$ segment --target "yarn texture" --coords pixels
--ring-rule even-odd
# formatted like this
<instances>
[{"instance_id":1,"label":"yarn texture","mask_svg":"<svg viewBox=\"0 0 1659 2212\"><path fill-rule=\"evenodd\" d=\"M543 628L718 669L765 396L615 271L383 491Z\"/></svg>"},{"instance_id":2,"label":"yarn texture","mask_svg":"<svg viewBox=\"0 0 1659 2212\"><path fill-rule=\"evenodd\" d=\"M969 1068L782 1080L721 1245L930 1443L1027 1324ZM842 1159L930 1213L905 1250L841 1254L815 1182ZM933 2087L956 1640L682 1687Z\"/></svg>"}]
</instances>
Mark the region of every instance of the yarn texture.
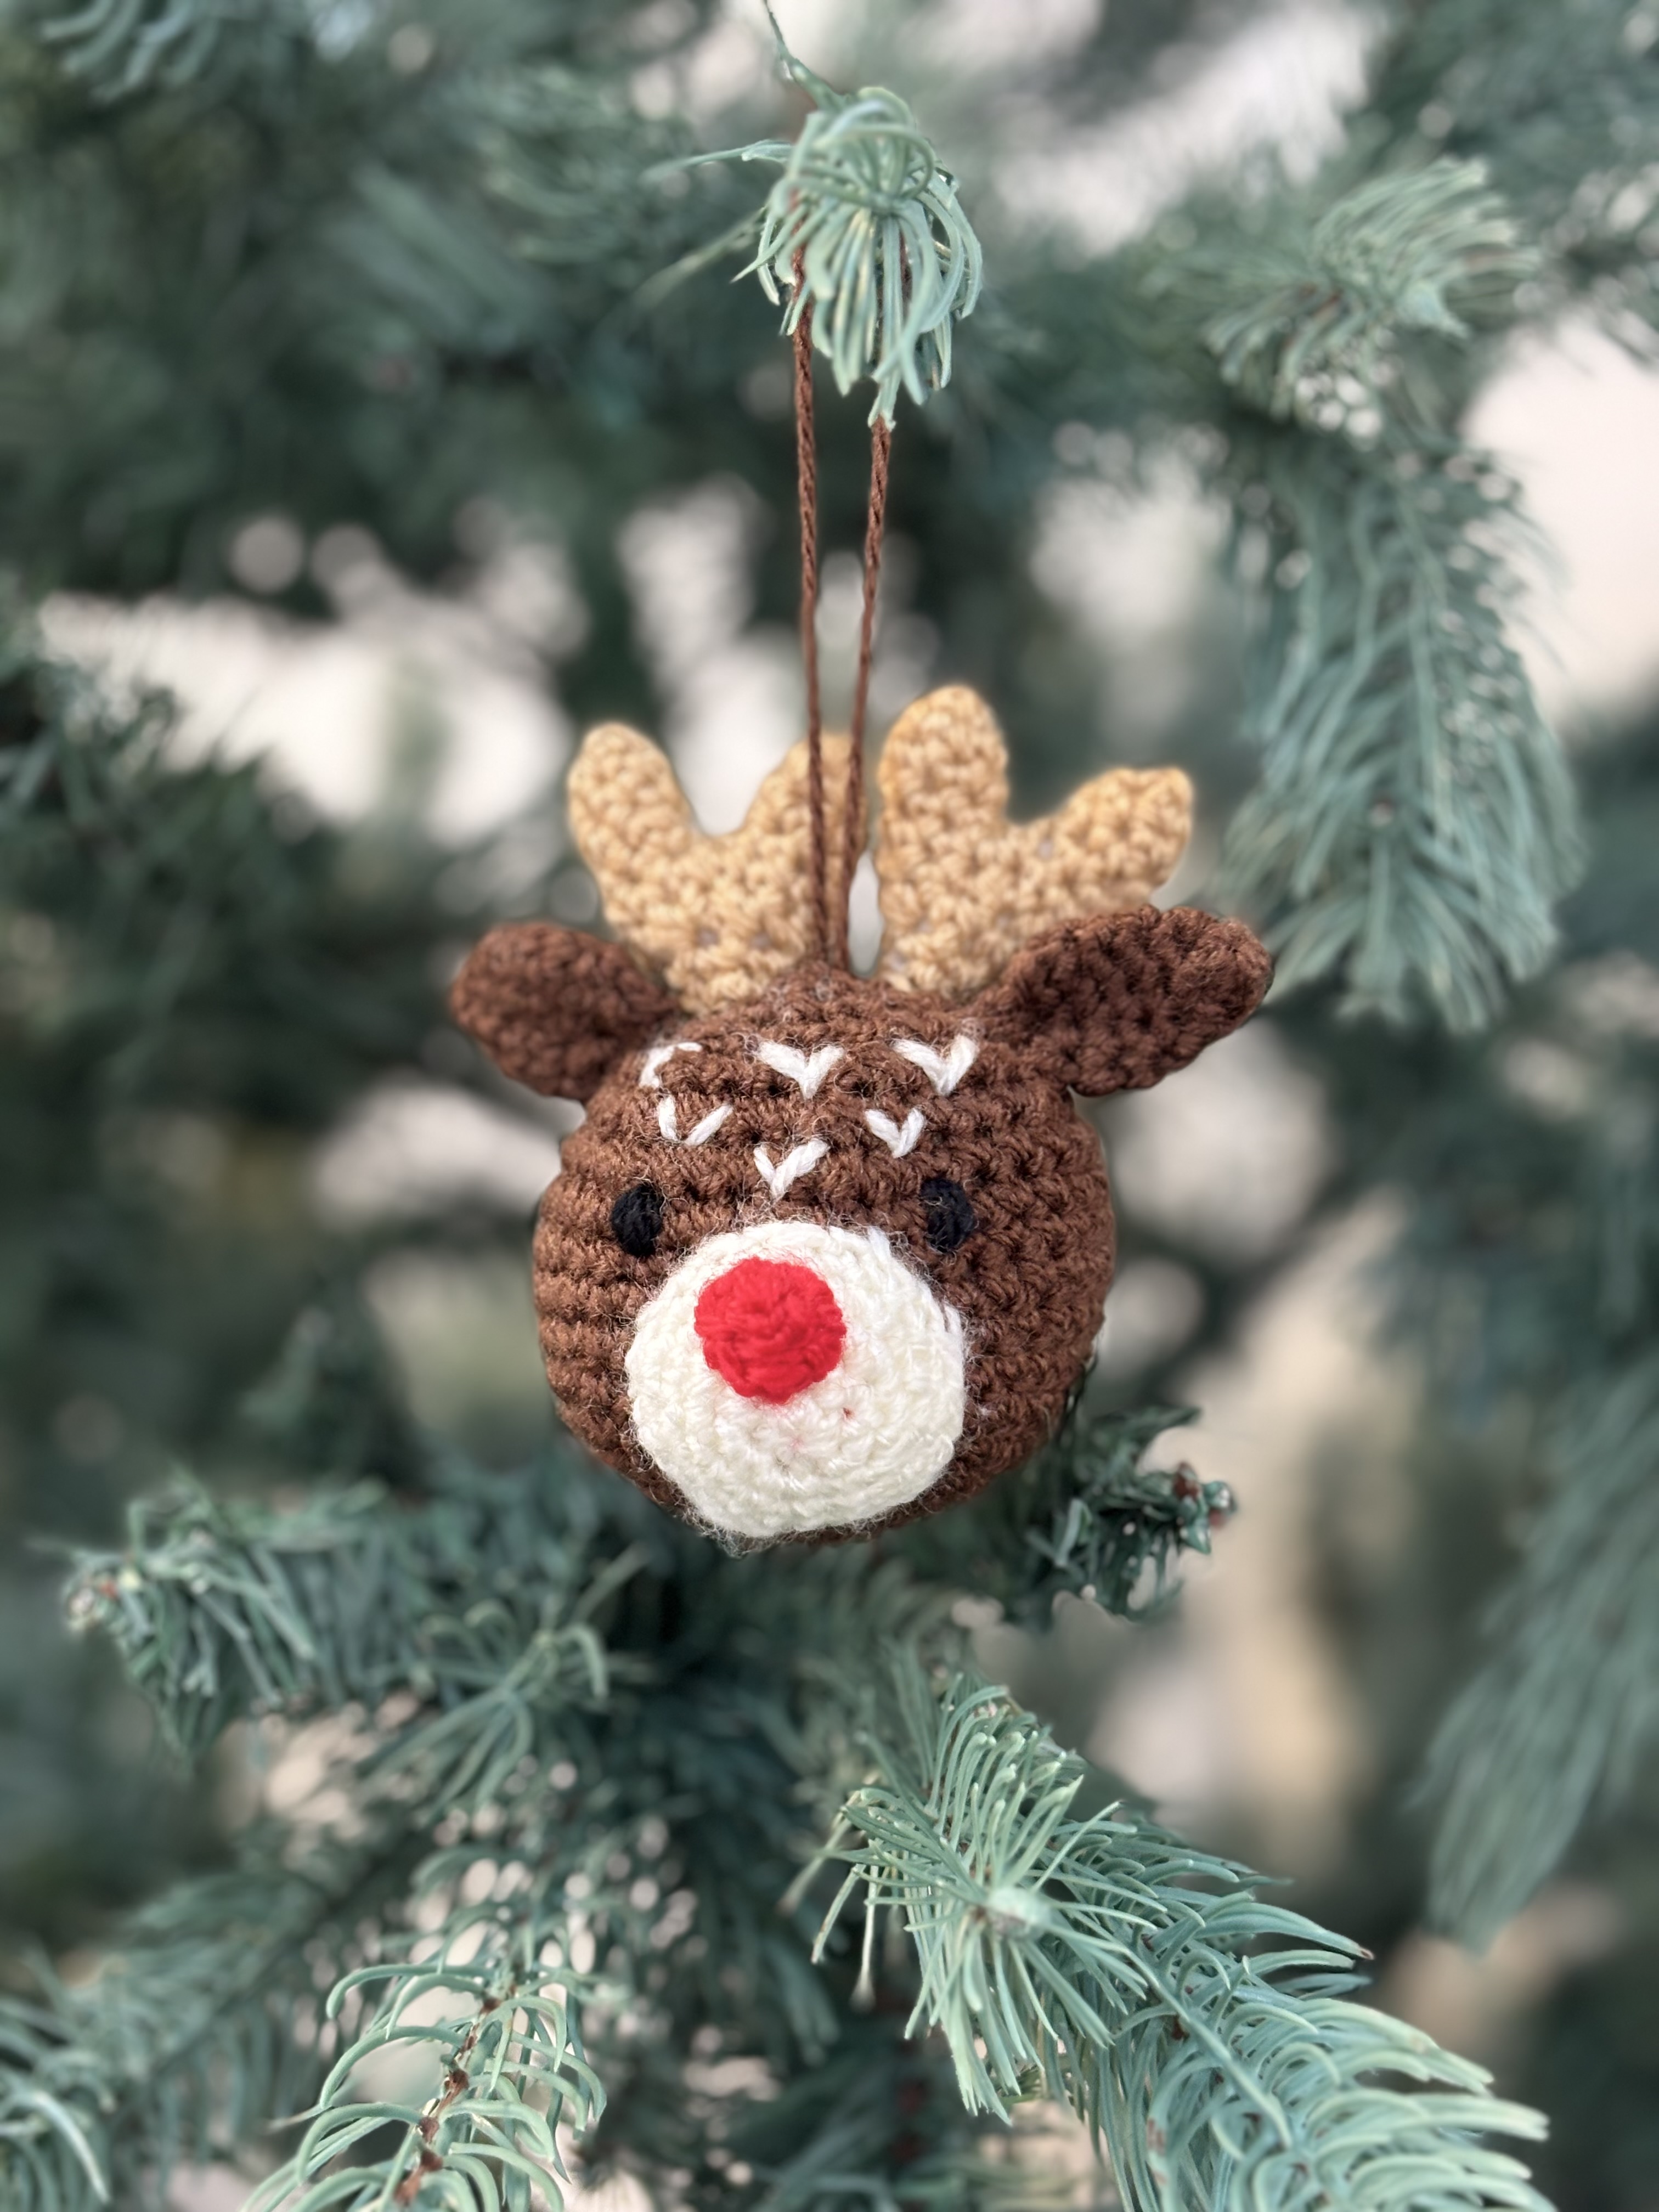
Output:
<instances>
[{"instance_id":1,"label":"yarn texture","mask_svg":"<svg viewBox=\"0 0 1659 2212\"><path fill-rule=\"evenodd\" d=\"M1010 824L1006 752L996 719L976 693L948 686L914 703L887 737L877 775L882 805L876 860L884 927L878 973L900 988L963 998L985 986L1029 939L1058 922L1097 912L1139 907L1168 878L1190 835L1191 786L1179 769L1114 769L1083 786L1056 814L1027 825Z\"/></svg>"},{"instance_id":2,"label":"yarn texture","mask_svg":"<svg viewBox=\"0 0 1659 2212\"><path fill-rule=\"evenodd\" d=\"M977 1006L986 1029L1023 1048L1056 1081L1090 1097L1149 1087L1193 1060L1207 1043L1238 1025L1258 1005L1272 976L1271 957L1243 922L1220 921L1194 909L1144 908L1127 914L1100 915L1064 925L1026 949Z\"/></svg>"},{"instance_id":3,"label":"yarn texture","mask_svg":"<svg viewBox=\"0 0 1659 2212\"><path fill-rule=\"evenodd\" d=\"M507 1075L539 1092L585 1103L623 1053L643 1042L679 1011L672 997L646 975L623 947L542 921L501 926L489 933L473 951L451 990L451 1012Z\"/></svg>"},{"instance_id":4,"label":"yarn texture","mask_svg":"<svg viewBox=\"0 0 1659 2212\"><path fill-rule=\"evenodd\" d=\"M635 1054L592 1100L586 1123L565 1142L561 1173L544 1196L535 1242L535 1292L550 1378L567 1422L599 1454L669 1506L715 1521L684 1489L685 1460L660 1456L661 1431L636 1420L629 1349L641 1316L678 1265L712 1241L772 1222L884 1236L890 1254L963 1320L967 1401L955 1448L918 1492L885 1510L889 1522L968 1494L1039 1446L1050 1433L1097 1334L1112 1265L1112 1216L1099 1142L1062 1089L1016 1044L981 1036L968 1072L947 1091L898 1043L920 1042L947 1070L964 1010L818 968L794 972L755 1001L685 1024L679 1036L700 1049L671 1055L656 1072L690 1127L720 1103L732 1109L716 1137L698 1146L665 1143ZM625 1252L611 1231L616 1194L647 1177L662 1195L661 1237L647 1261ZM774 1039L811 1056L831 1043L842 1048L811 1099L757 1049ZM753 1154L777 1162L807 1149L822 1146L811 1165L775 1196ZM865 1118L873 1103L896 1126L919 1114L922 1130L912 1148L896 1154ZM710 1376L687 1307L678 1373ZM942 1250L934 1236L971 1212L973 1231ZM963 1206L942 1202L936 1186L948 1181L962 1191ZM866 1502L854 1518L866 1526L875 1511ZM851 1533L827 1519L816 1533Z\"/></svg>"},{"instance_id":5,"label":"yarn texture","mask_svg":"<svg viewBox=\"0 0 1659 2212\"><path fill-rule=\"evenodd\" d=\"M726 1537L763 1541L838 1528L848 1532L890 1516L930 1487L956 1450L966 1401L963 1322L923 1276L903 1263L879 1229L851 1230L800 1218L763 1222L700 1242L638 1313L624 1364L635 1445L676 1484L690 1516ZM703 1302L737 1276L750 1290L760 1271L787 1280L804 1274L817 1284L842 1322L832 1365L819 1377L778 1399L736 1389L712 1362L697 1318Z\"/></svg>"},{"instance_id":6,"label":"yarn texture","mask_svg":"<svg viewBox=\"0 0 1659 2212\"><path fill-rule=\"evenodd\" d=\"M697 827L665 755L636 731L613 723L588 734L570 773L568 796L571 829L580 851L601 887L606 915L618 933L661 973L678 1004L692 1014L753 996L809 956L812 927L808 884L811 837L805 745L799 744L763 783L741 828L725 836L709 836ZM846 902L842 810L848 751L846 737L823 737L825 793L830 801L830 898Z\"/></svg>"},{"instance_id":7,"label":"yarn texture","mask_svg":"<svg viewBox=\"0 0 1659 2212\"><path fill-rule=\"evenodd\" d=\"M833 1370L841 1358L848 1331L839 1306L823 1276L810 1267L751 1255L711 1279L697 1298L693 1322L708 1364L740 1396L760 1399L771 1405L782 1405Z\"/></svg>"},{"instance_id":8,"label":"yarn texture","mask_svg":"<svg viewBox=\"0 0 1659 2212\"><path fill-rule=\"evenodd\" d=\"M612 726L587 739L571 781L571 817L629 950L540 922L492 931L464 966L451 998L457 1018L511 1075L587 1103L541 1207L533 1246L534 1295L547 1375L570 1429L653 1498L735 1546L863 1536L970 1496L1051 1437L1092 1352L1114 1266L1114 1215L1099 1141L1073 1099L1155 1084L1249 1016L1270 981L1269 957L1243 923L1144 902L1185 842L1190 794L1177 771L1115 771L1043 823L1011 827L1001 736L973 694L949 689L917 703L890 733L879 772L883 970L870 979L803 956L811 934L804 749L768 778L741 831L712 839L696 830L665 758L635 733ZM826 739L826 792L844 788L845 751Z\"/></svg>"}]
</instances>

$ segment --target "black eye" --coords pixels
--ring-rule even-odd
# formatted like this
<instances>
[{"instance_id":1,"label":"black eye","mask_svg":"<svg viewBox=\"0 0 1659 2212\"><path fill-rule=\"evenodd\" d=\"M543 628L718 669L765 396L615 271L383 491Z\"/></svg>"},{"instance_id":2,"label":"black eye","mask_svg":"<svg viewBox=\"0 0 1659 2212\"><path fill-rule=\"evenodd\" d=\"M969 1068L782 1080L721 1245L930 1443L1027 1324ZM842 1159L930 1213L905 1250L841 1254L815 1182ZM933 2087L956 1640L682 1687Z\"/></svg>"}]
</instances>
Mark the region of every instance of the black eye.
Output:
<instances>
[{"instance_id":1,"label":"black eye","mask_svg":"<svg viewBox=\"0 0 1659 2212\"><path fill-rule=\"evenodd\" d=\"M931 1178L921 1183L921 1193L927 1215L927 1236L931 1247L944 1255L954 1253L978 1228L977 1218L963 1188L951 1178Z\"/></svg>"},{"instance_id":2,"label":"black eye","mask_svg":"<svg viewBox=\"0 0 1659 2212\"><path fill-rule=\"evenodd\" d=\"M647 1259L653 1255L664 1225L664 1203L661 1193L650 1182L641 1182L628 1188L615 1200L611 1213L611 1230L622 1249L635 1258Z\"/></svg>"}]
</instances>

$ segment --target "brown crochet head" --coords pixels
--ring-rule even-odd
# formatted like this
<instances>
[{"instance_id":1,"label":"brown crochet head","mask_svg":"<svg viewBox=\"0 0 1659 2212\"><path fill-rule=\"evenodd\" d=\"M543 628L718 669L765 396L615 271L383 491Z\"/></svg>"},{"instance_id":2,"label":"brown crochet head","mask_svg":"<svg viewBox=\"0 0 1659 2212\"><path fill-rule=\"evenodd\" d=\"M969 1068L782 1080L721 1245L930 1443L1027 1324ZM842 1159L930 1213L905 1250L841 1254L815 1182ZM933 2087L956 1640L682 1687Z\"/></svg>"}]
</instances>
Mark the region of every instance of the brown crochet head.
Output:
<instances>
[{"instance_id":1,"label":"brown crochet head","mask_svg":"<svg viewBox=\"0 0 1659 2212\"><path fill-rule=\"evenodd\" d=\"M1087 1364L1113 1269L1114 1219L1098 1142L1071 1098L1151 1085L1248 1017L1267 988L1268 956L1242 923L1146 903L1186 843L1190 793L1178 771L1112 771L1042 823L1009 826L1001 736L975 695L953 688L918 702L890 733L878 774L883 808L876 855L885 929L878 974L866 980L808 957L808 790L803 747L767 781L743 829L723 839L698 833L661 753L614 726L588 738L570 780L572 824L627 948L543 922L498 927L476 948L453 988L454 1015L509 1076L588 1107L540 1210L534 1284L548 1375L568 1425L658 1501L734 1544L865 1534L969 1496L1046 1440ZM845 752L826 739L829 789Z\"/></svg>"}]
</instances>

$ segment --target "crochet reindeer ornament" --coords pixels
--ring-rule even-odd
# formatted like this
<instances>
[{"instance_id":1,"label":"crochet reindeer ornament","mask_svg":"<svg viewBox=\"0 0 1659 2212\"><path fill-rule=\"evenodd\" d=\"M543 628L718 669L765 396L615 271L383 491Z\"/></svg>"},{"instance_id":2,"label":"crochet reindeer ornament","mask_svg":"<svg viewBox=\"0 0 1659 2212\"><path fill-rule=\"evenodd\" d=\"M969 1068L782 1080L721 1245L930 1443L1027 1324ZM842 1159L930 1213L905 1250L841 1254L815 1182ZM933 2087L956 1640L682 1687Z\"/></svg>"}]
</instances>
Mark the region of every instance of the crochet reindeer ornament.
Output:
<instances>
[{"instance_id":1,"label":"crochet reindeer ornament","mask_svg":"<svg viewBox=\"0 0 1659 2212\"><path fill-rule=\"evenodd\" d=\"M1011 827L1003 740L986 706L964 689L938 690L901 717L881 753L876 860L885 932L876 975L855 976L848 957L847 896L865 840L862 744L895 404L901 386L918 402L949 378L951 330L978 296L981 252L945 171L902 101L879 88L842 96L790 57L779 38L781 64L812 106L795 141L738 150L781 169L762 216L753 264L793 336L807 732L729 837L700 835L662 754L633 731L609 726L586 738L569 781L571 824L621 944L536 922L497 928L471 954L453 989L454 1015L510 1077L587 1106L542 1206L534 1249L535 1292L549 1378L570 1428L654 1498L734 1546L866 1534L970 1496L1051 1435L1091 1353L1114 1263L1113 1213L1098 1140L1072 1099L1154 1084L1249 1016L1267 984L1268 956L1242 924L1146 904L1187 842L1190 790L1180 772L1118 769L1090 783L1048 821ZM865 374L876 383L862 617L849 738L825 738L818 718L813 302L823 306L817 337L842 391Z\"/></svg>"},{"instance_id":2,"label":"crochet reindeer ornament","mask_svg":"<svg viewBox=\"0 0 1659 2212\"><path fill-rule=\"evenodd\" d=\"M742 829L723 838L699 833L662 753L635 732L613 725L588 736L570 779L571 823L623 944L538 921L497 927L477 946L453 987L453 1013L509 1077L587 1106L542 1206L534 1248L535 1297L549 1379L569 1427L656 1500L733 1544L864 1535L970 1496L1051 1435L1089 1358L1114 1267L1113 1212L1098 1139L1072 1100L1152 1085L1247 1018L1267 985L1268 956L1242 923L1146 903L1187 842L1190 793L1179 771L1117 769L1091 782L1049 820L1010 826L1004 744L990 712L971 691L948 688L916 702L890 732L878 769L881 808L875 857L885 931L876 975L863 979L823 954L810 891L827 849L839 848L828 887L840 915L864 826L856 791L846 793L847 740L800 744L763 785ZM814 805L814 784L842 790L838 821Z\"/></svg>"}]
</instances>

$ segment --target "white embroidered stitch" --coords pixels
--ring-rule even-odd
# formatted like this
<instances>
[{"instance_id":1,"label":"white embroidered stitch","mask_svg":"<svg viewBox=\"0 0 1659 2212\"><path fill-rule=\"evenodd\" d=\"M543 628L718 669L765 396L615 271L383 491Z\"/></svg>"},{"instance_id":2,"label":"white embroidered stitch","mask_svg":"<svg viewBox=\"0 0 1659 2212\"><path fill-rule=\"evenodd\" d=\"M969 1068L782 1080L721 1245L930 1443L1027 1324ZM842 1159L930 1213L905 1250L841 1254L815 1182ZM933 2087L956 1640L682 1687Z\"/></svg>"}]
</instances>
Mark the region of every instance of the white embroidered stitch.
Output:
<instances>
[{"instance_id":1,"label":"white embroidered stitch","mask_svg":"<svg viewBox=\"0 0 1659 2212\"><path fill-rule=\"evenodd\" d=\"M926 1118L919 1109L911 1109L902 1127L888 1115L878 1110L866 1110L864 1117L870 1128L888 1147L895 1157L903 1158L915 1147L926 1127Z\"/></svg>"},{"instance_id":2,"label":"white embroidered stitch","mask_svg":"<svg viewBox=\"0 0 1659 2212\"><path fill-rule=\"evenodd\" d=\"M833 1044L821 1046L809 1056L794 1048L770 1040L762 1040L755 1048L754 1057L798 1084L804 1097L813 1099L831 1067L846 1055L842 1048Z\"/></svg>"},{"instance_id":3,"label":"white embroidered stitch","mask_svg":"<svg viewBox=\"0 0 1659 2212\"><path fill-rule=\"evenodd\" d=\"M687 1041L675 1041L650 1048L644 1055L639 1081L639 1087L654 1090L661 1089L660 1070L676 1051L699 1052L703 1048L700 1044Z\"/></svg>"},{"instance_id":4,"label":"white embroidered stitch","mask_svg":"<svg viewBox=\"0 0 1659 2212\"><path fill-rule=\"evenodd\" d=\"M678 1133L677 1101L671 1096L665 1096L659 1103L657 1112L659 1126L664 1138L669 1142L696 1146L707 1142L724 1123L732 1110L729 1103L722 1103L703 1116L682 1139Z\"/></svg>"},{"instance_id":5,"label":"white embroidered stitch","mask_svg":"<svg viewBox=\"0 0 1659 2212\"><path fill-rule=\"evenodd\" d=\"M757 1168L775 1200L781 1198L794 1182L811 1170L828 1152L829 1144L822 1138L814 1138L793 1148L775 1167L767 1146L757 1146L753 1156Z\"/></svg>"},{"instance_id":6,"label":"white embroidered stitch","mask_svg":"<svg viewBox=\"0 0 1659 2212\"><path fill-rule=\"evenodd\" d=\"M978 1056L978 1043L965 1033L958 1033L945 1054L917 1040L904 1038L894 1039L892 1049L926 1073L941 1097L951 1095Z\"/></svg>"}]
</instances>

